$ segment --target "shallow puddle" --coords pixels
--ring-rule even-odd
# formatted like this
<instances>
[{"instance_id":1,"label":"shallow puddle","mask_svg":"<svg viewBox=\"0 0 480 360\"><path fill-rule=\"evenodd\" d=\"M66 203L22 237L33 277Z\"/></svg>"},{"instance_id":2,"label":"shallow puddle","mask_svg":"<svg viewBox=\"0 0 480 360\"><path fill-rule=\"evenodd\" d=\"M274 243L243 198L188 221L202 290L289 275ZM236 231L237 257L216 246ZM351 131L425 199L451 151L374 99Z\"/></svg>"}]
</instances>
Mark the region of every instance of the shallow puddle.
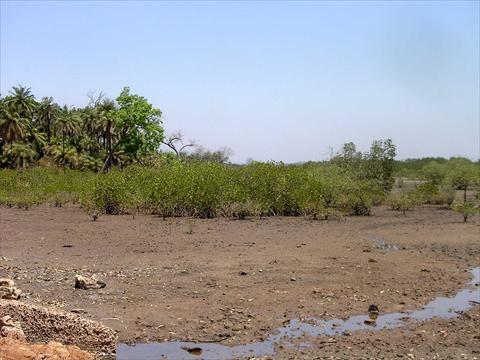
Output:
<instances>
[{"instance_id":1,"label":"shallow puddle","mask_svg":"<svg viewBox=\"0 0 480 360\"><path fill-rule=\"evenodd\" d=\"M473 279L467 288L460 291L453 297L439 297L424 306L421 310L401 313L388 313L379 315L374 323L369 323L369 315L350 316L347 320L335 319L326 321L313 318L307 319L308 323L293 319L287 326L277 329L274 334L269 335L265 341L251 343L245 345L229 346L212 343L198 343L174 341L132 345L120 344L117 349L117 359L124 360L193 359L230 359L251 356L262 356L275 354L275 345L293 346L289 340L297 339L305 335L310 336L337 336L345 333L366 330L378 330L395 328L403 325L408 321L425 321L435 317L450 318L457 316L457 312L467 310L476 305L480 304L480 266L472 270ZM309 343L302 343L300 347L308 347Z\"/></svg>"}]
</instances>

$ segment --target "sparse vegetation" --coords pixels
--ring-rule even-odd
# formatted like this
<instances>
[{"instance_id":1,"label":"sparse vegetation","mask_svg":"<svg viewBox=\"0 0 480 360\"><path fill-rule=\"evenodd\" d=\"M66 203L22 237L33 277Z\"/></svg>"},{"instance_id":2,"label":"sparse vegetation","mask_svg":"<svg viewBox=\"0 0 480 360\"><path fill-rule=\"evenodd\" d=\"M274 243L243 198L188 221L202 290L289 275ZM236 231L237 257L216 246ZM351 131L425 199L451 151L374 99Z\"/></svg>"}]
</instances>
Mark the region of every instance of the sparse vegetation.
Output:
<instances>
[{"instance_id":1,"label":"sparse vegetation","mask_svg":"<svg viewBox=\"0 0 480 360\"><path fill-rule=\"evenodd\" d=\"M412 192L404 192L395 194L389 197L387 203L391 206L392 210L396 210L401 211L404 216L407 211L414 210L415 206L416 206L421 202L418 196L415 192L411 191Z\"/></svg>"}]
</instances>

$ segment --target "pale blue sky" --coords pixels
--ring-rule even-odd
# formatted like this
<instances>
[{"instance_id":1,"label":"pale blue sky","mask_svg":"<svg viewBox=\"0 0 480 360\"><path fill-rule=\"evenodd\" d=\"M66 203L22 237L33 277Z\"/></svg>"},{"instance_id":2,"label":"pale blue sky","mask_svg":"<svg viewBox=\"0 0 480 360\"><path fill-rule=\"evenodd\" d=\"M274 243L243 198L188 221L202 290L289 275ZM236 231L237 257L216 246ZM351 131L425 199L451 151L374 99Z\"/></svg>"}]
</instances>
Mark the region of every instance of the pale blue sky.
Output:
<instances>
[{"instance_id":1,"label":"pale blue sky","mask_svg":"<svg viewBox=\"0 0 480 360\"><path fill-rule=\"evenodd\" d=\"M442 156L463 155L478 159L480 126L479 1L433 2L272 2L113 2L73 1L27 2L1 0L0 90L3 95L15 84L30 86L37 97L52 96L61 104L86 105L88 91L102 90L113 99L126 84L162 109L166 131L182 130L185 135L212 149L228 145L234 152L233 161L242 162L249 158L290 162L325 159L331 146L337 148L345 142L352 141L366 151L373 139L391 137L397 145L399 157Z\"/></svg>"}]
</instances>

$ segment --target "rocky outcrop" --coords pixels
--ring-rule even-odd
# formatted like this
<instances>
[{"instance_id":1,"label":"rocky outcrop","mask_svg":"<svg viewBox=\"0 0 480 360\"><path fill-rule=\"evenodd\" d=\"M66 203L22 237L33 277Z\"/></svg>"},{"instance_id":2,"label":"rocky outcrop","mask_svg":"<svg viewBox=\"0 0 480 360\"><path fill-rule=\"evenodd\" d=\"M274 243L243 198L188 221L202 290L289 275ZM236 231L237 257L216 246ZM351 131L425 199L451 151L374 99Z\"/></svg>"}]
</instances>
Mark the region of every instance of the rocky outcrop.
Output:
<instances>
[{"instance_id":1,"label":"rocky outcrop","mask_svg":"<svg viewBox=\"0 0 480 360\"><path fill-rule=\"evenodd\" d=\"M10 316L5 316L1 318L0 319L0 337L7 337L21 341L25 341L26 339L25 335L21 327L19 322L15 322Z\"/></svg>"},{"instance_id":2,"label":"rocky outcrop","mask_svg":"<svg viewBox=\"0 0 480 360\"><path fill-rule=\"evenodd\" d=\"M52 341L46 344L28 344L24 333L18 321L14 321L11 316L6 315L0 318L0 359L5 360L90 360L94 360L94 356L76 346L66 346L60 343Z\"/></svg>"},{"instance_id":3,"label":"rocky outcrop","mask_svg":"<svg viewBox=\"0 0 480 360\"><path fill-rule=\"evenodd\" d=\"M20 299L21 293L21 291L14 286L15 284L13 280L4 278L0 278L0 299L3 299L16 300Z\"/></svg>"},{"instance_id":4,"label":"rocky outcrop","mask_svg":"<svg viewBox=\"0 0 480 360\"><path fill-rule=\"evenodd\" d=\"M32 305L17 301L11 300L0 300L0 317L10 316L9 322L20 322L22 329L28 342L33 343L45 343L53 341L68 345L75 345L80 347L84 350L96 353L111 354L115 353L116 341L116 333L111 329L99 323L82 318L77 315L63 312L39 306Z\"/></svg>"}]
</instances>

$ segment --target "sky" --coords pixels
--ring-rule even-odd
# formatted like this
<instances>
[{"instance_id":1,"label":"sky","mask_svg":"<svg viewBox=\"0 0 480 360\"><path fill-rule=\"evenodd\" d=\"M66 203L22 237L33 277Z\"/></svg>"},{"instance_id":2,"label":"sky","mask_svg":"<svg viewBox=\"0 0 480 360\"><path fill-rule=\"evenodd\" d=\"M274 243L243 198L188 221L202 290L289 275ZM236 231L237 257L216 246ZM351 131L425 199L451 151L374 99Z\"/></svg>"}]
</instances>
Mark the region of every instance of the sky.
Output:
<instances>
[{"instance_id":1,"label":"sky","mask_svg":"<svg viewBox=\"0 0 480 360\"><path fill-rule=\"evenodd\" d=\"M89 1L0 1L0 91L3 96L14 86L20 84L30 87L37 98L50 95L60 104L83 106L88 102L87 93L103 91L109 98L115 98L124 86L145 97L163 112L163 120L167 134L181 129L185 137L213 150L226 146L233 150L232 160L241 163L249 159L291 162L326 159L345 142L353 141L362 150L367 151L373 139L392 138L397 147L397 158L432 156L465 156L476 159L480 157L480 33L478 1L373 2L323 1L213 1L209 2Z\"/></svg>"}]
</instances>

